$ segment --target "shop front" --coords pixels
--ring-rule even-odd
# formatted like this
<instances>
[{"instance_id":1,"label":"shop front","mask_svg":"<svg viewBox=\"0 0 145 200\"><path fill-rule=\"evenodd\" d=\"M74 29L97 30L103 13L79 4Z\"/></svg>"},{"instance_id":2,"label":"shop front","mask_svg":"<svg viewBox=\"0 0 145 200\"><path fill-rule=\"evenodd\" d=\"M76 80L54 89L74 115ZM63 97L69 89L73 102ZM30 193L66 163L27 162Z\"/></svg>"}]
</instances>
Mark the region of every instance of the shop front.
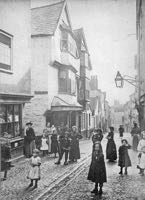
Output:
<instances>
[{"instance_id":1,"label":"shop front","mask_svg":"<svg viewBox=\"0 0 145 200\"><path fill-rule=\"evenodd\" d=\"M64 100L59 97L54 97L53 102L52 100L51 110L47 111L46 114L46 123L49 122L52 124L50 125L55 125L57 128L63 121L63 124L68 126L70 128L75 125L75 126L79 127L79 117L82 110L82 107L78 102L72 103L65 102Z\"/></svg>"},{"instance_id":2,"label":"shop front","mask_svg":"<svg viewBox=\"0 0 145 200\"><path fill-rule=\"evenodd\" d=\"M22 126L22 114L25 103L28 103L31 97L32 96L24 95L16 95L4 94L0 94L0 138L4 138L6 134L8 138L9 138L11 146L11 154L12 160L17 158L23 156L23 144L24 136Z\"/></svg>"}]
</instances>

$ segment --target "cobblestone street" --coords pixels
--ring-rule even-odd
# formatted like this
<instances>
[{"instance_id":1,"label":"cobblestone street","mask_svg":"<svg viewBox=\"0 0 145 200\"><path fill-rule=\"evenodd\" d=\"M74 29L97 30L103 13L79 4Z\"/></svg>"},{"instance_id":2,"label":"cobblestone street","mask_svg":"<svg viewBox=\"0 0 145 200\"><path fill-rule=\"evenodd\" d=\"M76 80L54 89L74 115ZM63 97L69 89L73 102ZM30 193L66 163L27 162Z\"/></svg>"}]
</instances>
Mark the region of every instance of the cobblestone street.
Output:
<instances>
[{"instance_id":1,"label":"cobblestone street","mask_svg":"<svg viewBox=\"0 0 145 200\"><path fill-rule=\"evenodd\" d=\"M43 198L43 194L47 192L52 187L56 187L57 191L57 184L54 182L59 179L63 179L68 173L72 171L79 166L82 161L86 159L86 164L83 171L77 177L72 177L73 181L68 184L59 191L53 199L58 200L74 200L81 199L86 200L93 199L116 200L145 200L145 177L141 177L138 173L138 169L136 168L137 160L137 153L132 150L129 150L130 157L132 162L132 167L128 171L128 175L124 175L120 176L118 173L119 169L117 162L115 163L110 163L106 162L107 176L108 180L106 184L104 184L102 197L96 197L89 192L94 188L94 184L88 181L87 176L90 162L91 161L85 158L91 153L92 147L92 142L88 140L80 142L81 156L81 160L76 164L71 164L67 166L64 166L63 163L59 166L54 165L55 159L52 157L43 158L41 167L42 171L41 178L38 189L32 190L33 189L26 190L29 182L26 178L28 170L28 161L24 160L16 164L14 168L9 172L8 178L5 182L1 182L1 186L0 199L4 199L9 200L11 199L16 200L16 199L21 200L29 199L34 200L38 199L51 199L46 196ZM120 139L116 133L115 137L115 141L118 149L120 143ZM104 153L105 155L106 142L107 142L105 135L102 142L103 146ZM128 140L131 145L131 139L130 134L125 134L125 138Z\"/></svg>"},{"instance_id":2,"label":"cobblestone street","mask_svg":"<svg viewBox=\"0 0 145 200\"><path fill-rule=\"evenodd\" d=\"M84 171L70 184L58 194L55 198L55 200L75 200L79 199L88 200L94 199L111 200L145 200L145 179L144 175L143 177L138 174L138 169L136 168L137 158L137 153L132 150L129 150L130 157L132 162L132 166L128 171L128 175L123 175L121 176L117 173L119 172L119 168L117 163L109 164L111 163L106 162L107 174L108 180L106 184L104 184L103 191L104 191L102 197L92 195L90 192L94 187L94 184L88 181L87 178L88 171L88 167L86 167ZM117 146L117 150L120 143L120 139L118 138L118 134L115 135L117 135L115 139ZM124 135L128 140L131 145L131 138L129 134ZM105 147L106 141L104 138L103 143L103 147Z\"/></svg>"},{"instance_id":3,"label":"cobblestone street","mask_svg":"<svg viewBox=\"0 0 145 200\"><path fill-rule=\"evenodd\" d=\"M49 188L53 182L59 178L63 177L66 174L71 171L80 164L83 159L91 152L91 141L87 140L85 141L80 141L81 158L78 162L78 163L71 164L67 166L64 166L63 163L64 162L62 159L62 164L58 166L54 164L57 160L59 158L55 159L54 160L53 156L47 157L42 159L41 172L41 179L38 184L39 184L38 189L36 190L27 190L27 186L29 185L29 181L26 177L28 172L29 166L28 161L27 159L15 164L15 167L11 169L8 173L8 178L6 181L2 182L1 181L0 199L11 200L16 200L33 199L35 200L38 196ZM3 175L1 172L1 176Z\"/></svg>"}]
</instances>

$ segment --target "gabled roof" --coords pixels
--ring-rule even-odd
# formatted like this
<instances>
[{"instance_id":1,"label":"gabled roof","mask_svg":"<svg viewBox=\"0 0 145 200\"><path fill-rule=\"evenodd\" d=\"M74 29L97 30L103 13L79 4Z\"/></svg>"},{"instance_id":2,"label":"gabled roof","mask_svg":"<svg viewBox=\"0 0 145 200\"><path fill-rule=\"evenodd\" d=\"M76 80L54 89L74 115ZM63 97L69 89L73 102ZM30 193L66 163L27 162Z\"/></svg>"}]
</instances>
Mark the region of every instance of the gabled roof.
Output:
<instances>
[{"instance_id":1,"label":"gabled roof","mask_svg":"<svg viewBox=\"0 0 145 200\"><path fill-rule=\"evenodd\" d=\"M57 27L62 13L65 7L67 8L66 1L63 1L53 4L41 7L39 7L31 9L31 14L32 28L31 32L32 36L37 35L54 35L55 31ZM68 9L67 11L67 15L68 15ZM69 22L71 27L71 24L69 20ZM69 19L69 16L66 17Z\"/></svg>"}]
</instances>

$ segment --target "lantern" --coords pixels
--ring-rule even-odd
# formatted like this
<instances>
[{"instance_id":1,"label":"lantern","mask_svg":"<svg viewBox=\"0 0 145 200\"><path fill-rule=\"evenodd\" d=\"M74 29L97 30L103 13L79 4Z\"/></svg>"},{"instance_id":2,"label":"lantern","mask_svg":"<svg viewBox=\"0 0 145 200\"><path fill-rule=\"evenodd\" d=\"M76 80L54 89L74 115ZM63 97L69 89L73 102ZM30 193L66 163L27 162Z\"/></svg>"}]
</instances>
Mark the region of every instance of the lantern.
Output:
<instances>
[{"instance_id":1,"label":"lantern","mask_svg":"<svg viewBox=\"0 0 145 200\"><path fill-rule=\"evenodd\" d=\"M124 80L119 71L118 71L115 79L115 83L117 88L122 88L124 83Z\"/></svg>"}]
</instances>

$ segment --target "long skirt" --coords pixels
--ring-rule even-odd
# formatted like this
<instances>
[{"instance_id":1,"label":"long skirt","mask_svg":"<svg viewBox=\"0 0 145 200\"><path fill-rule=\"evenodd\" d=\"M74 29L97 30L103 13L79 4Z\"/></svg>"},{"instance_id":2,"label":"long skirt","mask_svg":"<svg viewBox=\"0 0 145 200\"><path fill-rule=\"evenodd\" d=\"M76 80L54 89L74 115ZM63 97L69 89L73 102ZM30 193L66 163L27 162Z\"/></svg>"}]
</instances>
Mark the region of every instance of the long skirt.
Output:
<instances>
[{"instance_id":1,"label":"long skirt","mask_svg":"<svg viewBox=\"0 0 145 200\"><path fill-rule=\"evenodd\" d=\"M92 161L89 169L89 171L87 179L92 181L93 182L102 183L107 182L106 169L104 161L100 163L95 162L97 163L95 165Z\"/></svg>"},{"instance_id":2,"label":"long skirt","mask_svg":"<svg viewBox=\"0 0 145 200\"><path fill-rule=\"evenodd\" d=\"M25 153L26 157L31 157L33 153L33 151L35 148L35 142L34 139L31 143L27 143L29 142L25 143Z\"/></svg>"},{"instance_id":3,"label":"long skirt","mask_svg":"<svg viewBox=\"0 0 145 200\"><path fill-rule=\"evenodd\" d=\"M111 161L115 161L117 159L117 155L116 146L114 140L108 140L106 151L106 159L107 159Z\"/></svg>"},{"instance_id":4,"label":"long skirt","mask_svg":"<svg viewBox=\"0 0 145 200\"><path fill-rule=\"evenodd\" d=\"M139 136L136 134L134 134L133 137L133 142L132 140L133 146L133 150L137 150L137 148L139 141Z\"/></svg>"}]
</instances>

